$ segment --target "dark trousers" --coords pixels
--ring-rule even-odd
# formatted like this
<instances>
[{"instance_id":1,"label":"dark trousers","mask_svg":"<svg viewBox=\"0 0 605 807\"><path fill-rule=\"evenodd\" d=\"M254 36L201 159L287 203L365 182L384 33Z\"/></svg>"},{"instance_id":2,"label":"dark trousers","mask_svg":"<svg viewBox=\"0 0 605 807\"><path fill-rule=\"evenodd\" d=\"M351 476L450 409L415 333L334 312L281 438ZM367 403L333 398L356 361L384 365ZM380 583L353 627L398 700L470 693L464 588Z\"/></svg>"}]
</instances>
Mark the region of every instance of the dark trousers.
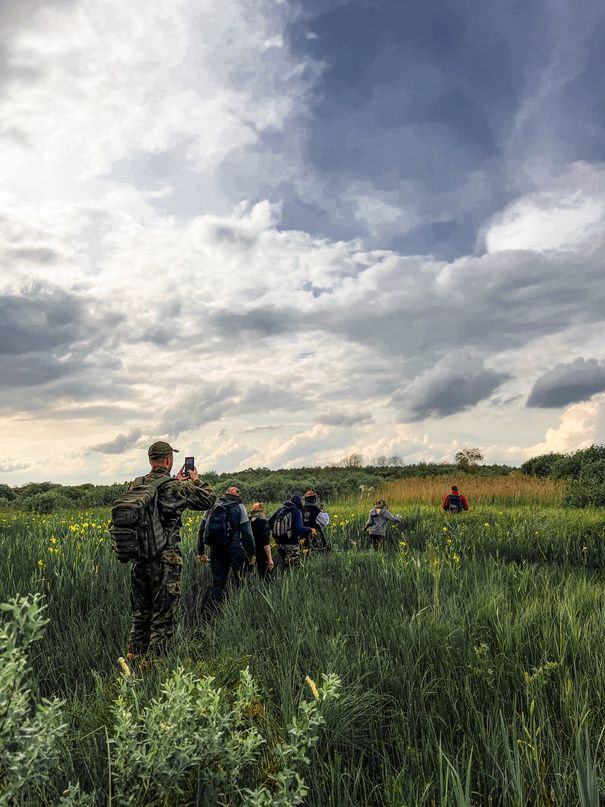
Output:
<instances>
[{"instance_id":1,"label":"dark trousers","mask_svg":"<svg viewBox=\"0 0 605 807\"><path fill-rule=\"evenodd\" d=\"M298 543L292 545L288 544L279 546L278 551L280 562L280 568L283 574L297 567L300 563L301 556L300 551L300 546Z\"/></svg>"},{"instance_id":2,"label":"dark trousers","mask_svg":"<svg viewBox=\"0 0 605 807\"><path fill-rule=\"evenodd\" d=\"M131 587L130 596L132 615L132 623L129 636L128 653L137 655L163 652L174 634L176 622L176 614L181 592L182 557L178 549L172 548L164 551L158 559L133 562L131 570Z\"/></svg>"},{"instance_id":3,"label":"dark trousers","mask_svg":"<svg viewBox=\"0 0 605 807\"><path fill-rule=\"evenodd\" d=\"M234 585L239 585L248 561L248 556L239 541L233 541L225 547L215 547L211 548L210 563L213 579L213 583L210 598L214 605L220 604L224 600L230 569L233 573L232 578Z\"/></svg>"},{"instance_id":4,"label":"dark trousers","mask_svg":"<svg viewBox=\"0 0 605 807\"><path fill-rule=\"evenodd\" d=\"M255 552L256 562L256 568L257 572L261 577L265 577L268 572L268 564L266 555L263 547Z\"/></svg>"}]
</instances>

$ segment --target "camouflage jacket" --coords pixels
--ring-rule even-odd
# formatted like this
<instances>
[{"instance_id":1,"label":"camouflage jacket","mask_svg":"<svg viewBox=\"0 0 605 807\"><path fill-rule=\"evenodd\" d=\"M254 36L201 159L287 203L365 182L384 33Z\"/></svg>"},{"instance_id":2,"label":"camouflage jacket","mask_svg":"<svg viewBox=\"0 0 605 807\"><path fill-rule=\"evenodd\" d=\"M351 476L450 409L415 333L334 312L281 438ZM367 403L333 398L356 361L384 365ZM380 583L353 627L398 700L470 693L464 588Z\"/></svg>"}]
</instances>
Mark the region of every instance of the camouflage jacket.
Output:
<instances>
[{"instance_id":1,"label":"camouflage jacket","mask_svg":"<svg viewBox=\"0 0 605 807\"><path fill-rule=\"evenodd\" d=\"M160 487L158 495L158 508L160 520L164 529L168 536L168 546L177 546L180 540L180 531L182 524L182 514L184 510L189 509L200 511L204 511L212 507L217 498L209 485L198 480L194 481L181 481L171 478L171 480ZM149 481L163 475L170 476L165 468L153 468L144 478Z\"/></svg>"}]
</instances>

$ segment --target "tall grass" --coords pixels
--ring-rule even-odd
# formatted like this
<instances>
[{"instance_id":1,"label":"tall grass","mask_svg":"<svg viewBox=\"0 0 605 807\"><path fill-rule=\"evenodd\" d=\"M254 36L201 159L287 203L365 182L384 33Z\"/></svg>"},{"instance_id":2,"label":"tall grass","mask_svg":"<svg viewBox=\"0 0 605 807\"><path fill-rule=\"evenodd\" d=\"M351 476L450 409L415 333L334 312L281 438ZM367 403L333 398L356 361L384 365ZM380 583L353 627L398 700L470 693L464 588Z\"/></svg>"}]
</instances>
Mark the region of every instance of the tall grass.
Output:
<instances>
[{"instance_id":1,"label":"tall grass","mask_svg":"<svg viewBox=\"0 0 605 807\"><path fill-rule=\"evenodd\" d=\"M504 476L484 477L470 475L453 477L449 476L438 476L395 480L386 484L378 490L366 493L365 499L384 498L388 503L395 502L400 504L421 503L439 503L449 491L452 484L458 484L460 488L474 505L500 504L504 505L535 504L557 505L562 503L566 486L564 481L514 474Z\"/></svg>"},{"instance_id":2,"label":"tall grass","mask_svg":"<svg viewBox=\"0 0 605 807\"><path fill-rule=\"evenodd\" d=\"M436 508L403 505L404 531L391 531L384 553L368 551L362 529L367 506L334 506L329 556L307 558L301 570L266 585L250 578L239 593L229 597L219 618L208 624L202 618L204 597L210 582L208 567L195 564L195 519L185 520L182 624L173 651L139 683L138 697L143 704L158 694L162 682L177 664L201 674L213 674L221 686L236 687L240 670L249 665L269 708L266 720L275 733L297 712L303 678L334 672L342 678L342 697L326 706L326 727L305 777L310 788L309 805L330 805L593 804L596 792L603 794L601 733L605 720L605 519L601 513L566 511L549 507L480 507L463 517L448 517ZM50 516L0 515L0 548L4 562L0 578L0 602L19 592L40 591L46 595L50 623L45 638L36 646L32 663L43 694L67 698L69 733L64 746L62 771L48 787L45 804L54 804L70 780L106 797L107 767L106 726L111 729L118 674L115 661L123 652L128 623L128 570L112 557L105 530L106 512Z\"/></svg>"}]
</instances>

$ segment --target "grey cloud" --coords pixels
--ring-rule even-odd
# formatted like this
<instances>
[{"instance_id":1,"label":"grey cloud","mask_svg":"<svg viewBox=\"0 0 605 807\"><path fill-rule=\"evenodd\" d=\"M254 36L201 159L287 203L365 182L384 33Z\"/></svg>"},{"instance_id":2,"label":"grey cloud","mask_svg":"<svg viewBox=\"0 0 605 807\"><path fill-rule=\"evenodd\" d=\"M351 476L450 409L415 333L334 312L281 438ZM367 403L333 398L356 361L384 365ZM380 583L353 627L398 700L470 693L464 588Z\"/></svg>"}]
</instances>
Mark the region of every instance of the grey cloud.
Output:
<instances>
[{"instance_id":1,"label":"grey cloud","mask_svg":"<svg viewBox=\"0 0 605 807\"><path fill-rule=\"evenodd\" d=\"M335 411L321 414L316 418L318 423L340 427L349 427L372 424L374 420L371 413L366 411L362 411L354 413L349 413L342 411Z\"/></svg>"},{"instance_id":2,"label":"grey cloud","mask_svg":"<svg viewBox=\"0 0 605 807\"><path fill-rule=\"evenodd\" d=\"M11 43L15 36L30 25L37 12L53 7L59 8L68 8L73 5L76 0L19 0L19 2L11 2L4 0L0 3L0 84L11 81L18 81L24 83L31 83L39 76L39 72L35 66L16 64L10 60ZM0 127L0 136L3 131Z\"/></svg>"},{"instance_id":3,"label":"grey cloud","mask_svg":"<svg viewBox=\"0 0 605 807\"><path fill-rule=\"evenodd\" d=\"M219 384L214 386L207 385L200 388L199 392L191 392L182 398L174 405L165 410L161 418L159 426L160 432L178 434L221 419L224 415L228 407L235 399L235 390L231 384Z\"/></svg>"},{"instance_id":4,"label":"grey cloud","mask_svg":"<svg viewBox=\"0 0 605 807\"><path fill-rule=\"evenodd\" d=\"M560 363L536 380L527 401L527 407L533 407L556 408L587 400L593 395L605 391L605 362L594 359L579 358L569 363Z\"/></svg>"},{"instance_id":5,"label":"grey cloud","mask_svg":"<svg viewBox=\"0 0 605 807\"><path fill-rule=\"evenodd\" d=\"M243 433L246 434L273 432L274 432L286 427L283 425L268 425L266 426L257 426L245 429Z\"/></svg>"},{"instance_id":6,"label":"grey cloud","mask_svg":"<svg viewBox=\"0 0 605 807\"><path fill-rule=\"evenodd\" d=\"M127 407L114 404L96 404L71 408L63 407L54 407L44 400L44 411L33 410L23 414L22 420L32 419L39 420L64 421L71 420L97 420L115 423L121 421L141 420L141 411L140 407L129 406ZM118 388L121 397L124 397L124 390L120 384Z\"/></svg>"},{"instance_id":7,"label":"grey cloud","mask_svg":"<svg viewBox=\"0 0 605 807\"><path fill-rule=\"evenodd\" d=\"M257 382L243 388L222 382L215 385L202 385L198 391L190 392L163 413L158 427L166 433L177 434L210 423L218 421L227 416L241 416L249 414L260 414L276 411L297 411L306 406L307 400L305 395L295 390L286 389L277 384Z\"/></svg>"},{"instance_id":8,"label":"grey cloud","mask_svg":"<svg viewBox=\"0 0 605 807\"><path fill-rule=\"evenodd\" d=\"M447 265L421 258L406 258L392 254L379 259L358 277L357 289L349 285L344 297L337 288L324 307L318 302L315 314L308 314L297 329L320 328L363 345L380 349L381 355L408 358L427 365L435 360L453 345L474 349L486 355L503 347L521 348L536 338L559 332L576 325L602 321L604 296L602 274L603 250L596 249L590 258L565 256L561 254L512 251L459 259Z\"/></svg>"},{"instance_id":9,"label":"grey cloud","mask_svg":"<svg viewBox=\"0 0 605 807\"><path fill-rule=\"evenodd\" d=\"M94 311L94 301L82 295L40 285L33 285L17 293L0 293L0 407L14 412L39 411L53 408L58 402L95 400L99 404L133 397L132 391L119 379L120 361L114 356L108 356L106 345L115 346L115 323L121 321L105 305L102 314Z\"/></svg>"},{"instance_id":10,"label":"grey cloud","mask_svg":"<svg viewBox=\"0 0 605 807\"><path fill-rule=\"evenodd\" d=\"M488 397L510 376L487 369L482 366L473 366L473 357L452 356L442 360L433 368L420 375L393 396L393 401L401 411L403 420L412 422L422 420L431 416L443 417L467 410Z\"/></svg>"},{"instance_id":11,"label":"grey cloud","mask_svg":"<svg viewBox=\"0 0 605 807\"><path fill-rule=\"evenodd\" d=\"M29 465L13 461L14 460L0 460L0 473L9 473L13 472L27 469Z\"/></svg>"},{"instance_id":12,"label":"grey cloud","mask_svg":"<svg viewBox=\"0 0 605 807\"><path fill-rule=\"evenodd\" d=\"M105 454L120 454L135 445L142 435L141 429L135 429L125 434L119 434L112 440L106 443L99 444L89 449L92 451Z\"/></svg>"},{"instance_id":13,"label":"grey cloud","mask_svg":"<svg viewBox=\"0 0 605 807\"><path fill-rule=\"evenodd\" d=\"M54 263L58 260L59 256L57 252L46 247L30 246L6 249L5 254L8 259L14 259L33 263L46 264L50 264Z\"/></svg>"},{"instance_id":14,"label":"grey cloud","mask_svg":"<svg viewBox=\"0 0 605 807\"><path fill-rule=\"evenodd\" d=\"M35 351L45 351L71 344L83 337L85 316L81 301L74 296L57 289L37 287L19 294L0 294L0 355L20 355Z\"/></svg>"},{"instance_id":15,"label":"grey cloud","mask_svg":"<svg viewBox=\"0 0 605 807\"><path fill-rule=\"evenodd\" d=\"M316 327L311 318L307 320L305 314L287 306L278 308L272 307L257 308L237 313L233 313L229 311L221 311L210 315L209 320L210 326L220 333L228 338L236 334L244 334L255 337L267 337L278 336L285 333L307 330Z\"/></svg>"}]
</instances>

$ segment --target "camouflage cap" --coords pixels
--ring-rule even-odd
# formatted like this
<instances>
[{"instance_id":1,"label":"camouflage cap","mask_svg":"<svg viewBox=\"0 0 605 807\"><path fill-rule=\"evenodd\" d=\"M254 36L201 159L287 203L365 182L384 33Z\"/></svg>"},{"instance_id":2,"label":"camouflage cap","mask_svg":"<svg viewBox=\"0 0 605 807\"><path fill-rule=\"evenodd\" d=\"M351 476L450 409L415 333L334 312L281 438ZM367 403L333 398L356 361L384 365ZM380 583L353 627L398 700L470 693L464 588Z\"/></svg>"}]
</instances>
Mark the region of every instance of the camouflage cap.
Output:
<instances>
[{"instance_id":1,"label":"camouflage cap","mask_svg":"<svg viewBox=\"0 0 605 807\"><path fill-rule=\"evenodd\" d=\"M164 441L156 441L148 448L148 455L150 459L153 459L165 457L173 453L178 453L178 450L170 446L170 444Z\"/></svg>"}]
</instances>

